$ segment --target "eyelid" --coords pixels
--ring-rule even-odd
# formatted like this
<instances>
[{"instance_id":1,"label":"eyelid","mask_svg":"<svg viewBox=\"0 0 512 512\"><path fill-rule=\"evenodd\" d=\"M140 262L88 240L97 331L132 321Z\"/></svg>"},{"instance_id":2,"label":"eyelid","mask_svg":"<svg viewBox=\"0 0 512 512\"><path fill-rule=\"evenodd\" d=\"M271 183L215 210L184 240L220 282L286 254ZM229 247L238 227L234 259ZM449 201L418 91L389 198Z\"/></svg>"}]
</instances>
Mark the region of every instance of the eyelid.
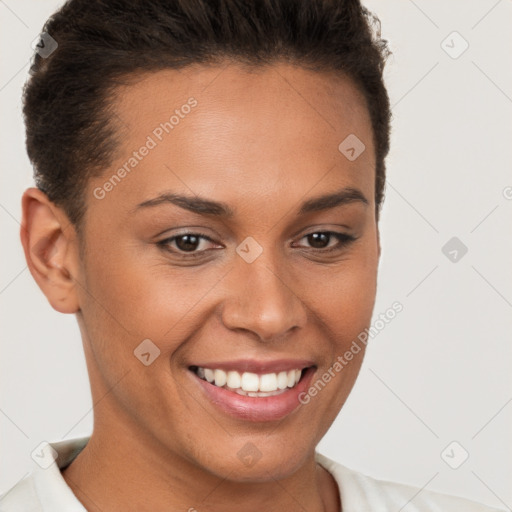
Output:
<instances>
[{"instance_id":1,"label":"eyelid","mask_svg":"<svg viewBox=\"0 0 512 512\"><path fill-rule=\"evenodd\" d=\"M355 236L348 233L344 233L336 231L328 230L317 230L315 231L309 232L299 238L301 240L313 234L326 234L331 236L337 239L337 244L331 247L321 248L309 248L312 252L326 253L337 250L341 250L348 245L359 238Z\"/></svg>"},{"instance_id":2,"label":"eyelid","mask_svg":"<svg viewBox=\"0 0 512 512\"><path fill-rule=\"evenodd\" d=\"M157 242L156 241L157 245L166 245L174 241L178 238L188 235L194 236L201 239L207 240L207 241L217 245L221 245L208 235L202 233L189 230L181 233L174 234L163 239Z\"/></svg>"},{"instance_id":3,"label":"eyelid","mask_svg":"<svg viewBox=\"0 0 512 512\"><path fill-rule=\"evenodd\" d=\"M155 243L160 249L172 255L177 256L183 260L194 260L195 258L199 258L209 253L213 250L217 250L221 244L218 243L209 236L199 232L190 230L180 233L174 234ZM198 251L187 252L172 248L169 247L176 239L186 235L193 235L200 239L203 239L217 246L210 249L205 249Z\"/></svg>"},{"instance_id":4,"label":"eyelid","mask_svg":"<svg viewBox=\"0 0 512 512\"><path fill-rule=\"evenodd\" d=\"M205 249L198 251L187 252L176 249L170 249L168 246L178 238L187 235L191 235L209 242L218 246L219 244L209 236L199 232L189 230L184 232L175 234L157 242L157 246L170 253L178 255L184 259L200 257L213 249ZM359 238L348 233L318 228L300 236L299 241L313 234L326 234L336 239L337 243L333 247L319 248L305 248L314 253L328 253L341 250Z\"/></svg>"}]
</instances>

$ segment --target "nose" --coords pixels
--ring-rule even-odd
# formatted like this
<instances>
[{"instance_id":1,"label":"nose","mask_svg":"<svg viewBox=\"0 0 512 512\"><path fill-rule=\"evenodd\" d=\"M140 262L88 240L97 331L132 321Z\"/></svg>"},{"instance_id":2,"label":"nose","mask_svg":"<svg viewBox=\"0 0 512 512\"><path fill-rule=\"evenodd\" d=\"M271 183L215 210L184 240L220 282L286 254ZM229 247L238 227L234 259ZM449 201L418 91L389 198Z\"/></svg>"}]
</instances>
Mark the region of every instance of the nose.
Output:
<instances>
[{"instance_id":1,"label":"nose","mask_svg":"<svg viewBox=\"0 0 512 512\"><path fill-rule=\"evenodd\" d=\"M304 327L307 317L307 310L299 295L299 291L293 289L293 278L290 273L283 270L284 265L280 265L272 262L270 257L265 257L265 252L252 263L248 263L241 258L236 258L234 271L229 273L227 295L222 308L222 320L225 327L234 330L251 331L260 341L267 342L276 341L283 338L292 330Z\"/></svg>"}]
</instances>

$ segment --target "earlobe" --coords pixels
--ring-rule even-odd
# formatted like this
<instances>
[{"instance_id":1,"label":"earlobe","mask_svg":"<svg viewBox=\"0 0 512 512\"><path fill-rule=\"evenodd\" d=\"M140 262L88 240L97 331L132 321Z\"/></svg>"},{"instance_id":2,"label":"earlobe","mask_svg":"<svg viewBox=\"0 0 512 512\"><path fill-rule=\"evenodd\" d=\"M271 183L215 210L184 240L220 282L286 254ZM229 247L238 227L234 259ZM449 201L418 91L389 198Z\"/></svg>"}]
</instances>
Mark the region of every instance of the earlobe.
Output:
<instances>
[{"instance_id":1,"label":"earlobe","mask_svg":"<svg viewBox=\"0 0 512 512\"><path fill-rule=\"evenodd\" d=\"M55 205L48 198L42 191L36 188L29 188L24 193L22 199L22 222L20 232L20 236L27 264L32 275L54 309L63 313L76 313L79 309L74 276L77 268L76 253L73 246L76 239L74 227L69 223L65 214Z\"/></svg>"}]
</instances>

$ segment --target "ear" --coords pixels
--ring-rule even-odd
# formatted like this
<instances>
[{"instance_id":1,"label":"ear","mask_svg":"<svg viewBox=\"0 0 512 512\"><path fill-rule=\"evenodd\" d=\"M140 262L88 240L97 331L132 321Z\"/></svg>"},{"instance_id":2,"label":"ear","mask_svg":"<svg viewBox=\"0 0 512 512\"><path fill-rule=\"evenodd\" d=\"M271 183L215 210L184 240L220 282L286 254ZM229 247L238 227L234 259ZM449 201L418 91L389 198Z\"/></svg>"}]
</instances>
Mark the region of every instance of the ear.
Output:
<instances>
[{"instance_id":1,"label":"ear","mask_svg":"<svg viewBox=\"0 0 512 512\"><path fill-rule=\"evenodd\" d=\"M79 264L76 233L74 228L63 211L48 199L45 193L36 188L29 188L24 193L22 199L22 222L20 232L20 237L28 267L33 277L53 308L62 313L75 313L80 310L76 290L76 283L75 278L78 272Z\"/></svg>"}]
</instances>

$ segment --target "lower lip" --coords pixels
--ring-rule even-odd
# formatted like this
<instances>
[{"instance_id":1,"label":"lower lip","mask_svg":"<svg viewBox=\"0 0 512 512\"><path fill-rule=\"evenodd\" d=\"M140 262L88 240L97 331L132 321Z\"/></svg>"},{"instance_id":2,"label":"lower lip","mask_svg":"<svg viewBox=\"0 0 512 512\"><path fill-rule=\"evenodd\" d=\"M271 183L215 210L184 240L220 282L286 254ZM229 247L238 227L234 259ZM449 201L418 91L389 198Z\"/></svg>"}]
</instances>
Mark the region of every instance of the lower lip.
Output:
<instances>
[{"instance_id":1,"label":"lower lip","mask_svg":"<svg viewBox=\"0 0 512 512\"><path fill-rule=\"evenodd\" d=\"M302 378L294 388L290 388L284 392L278 395L266 397L256 397L244 396L234 392L214 385L200 378L193 372L188 370L194 379L198 382L208 399L212 403L224 412L239 419L256 422L273 421L280 420L292 412L300 405L299 396L309 387L312 377L316 370L314 367L310 367L305 372Z\"/></svg>"}]
</instances>

